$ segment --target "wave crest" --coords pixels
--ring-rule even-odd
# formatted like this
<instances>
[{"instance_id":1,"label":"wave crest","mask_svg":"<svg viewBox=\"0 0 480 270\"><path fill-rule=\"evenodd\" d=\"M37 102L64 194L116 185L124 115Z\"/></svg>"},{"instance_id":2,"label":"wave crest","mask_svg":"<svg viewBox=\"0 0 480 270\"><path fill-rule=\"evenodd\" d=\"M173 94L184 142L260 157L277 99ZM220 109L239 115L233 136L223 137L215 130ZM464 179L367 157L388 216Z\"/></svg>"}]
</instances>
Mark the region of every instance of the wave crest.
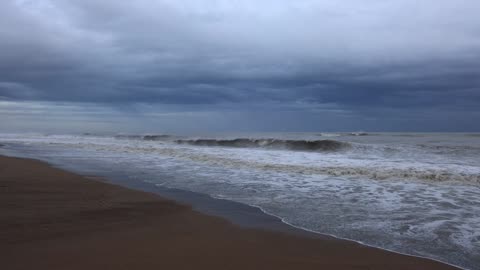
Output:
<instances>
[{"instance_id":1,"label":"wave crest","mask_svg":"<svg viewBox=\"0 0 480 270\"><path fill-rule=\"evenodd\" d=\"M152 141L157 141L166 140L172 138L172 136L170 135L145 135L144 137L143 135L143 140Z\"/></svg>"},{"instance_id":2,"label":"wave crest","mask_svg":"<svg viewBox=\"0 0 480 270\"><path fill-rule=\"evenodd\" d=\"M350 146L349 143L332 140L314 140L310 141L306 140L290 140L268 139L258 139L239 138L235 139L183 139L175 140L176 143L200 146L214 146L227 147L250 148L265 148L286 150L305 151L336 151L344 148Z\"/></svg>"},{"instance_id":3,"label":"wave crest","mask_svg":"<svg viewBox=\"0 0 480 270\"><path fill-rule=\"evenodd\" d=\"M169 139L173 137L172 135L167 135L161 134L159 135L119 135L113 136L117 139L124 139L137 140L154 141L158 141L165 140Z\"/></svg>"}]
</instances>

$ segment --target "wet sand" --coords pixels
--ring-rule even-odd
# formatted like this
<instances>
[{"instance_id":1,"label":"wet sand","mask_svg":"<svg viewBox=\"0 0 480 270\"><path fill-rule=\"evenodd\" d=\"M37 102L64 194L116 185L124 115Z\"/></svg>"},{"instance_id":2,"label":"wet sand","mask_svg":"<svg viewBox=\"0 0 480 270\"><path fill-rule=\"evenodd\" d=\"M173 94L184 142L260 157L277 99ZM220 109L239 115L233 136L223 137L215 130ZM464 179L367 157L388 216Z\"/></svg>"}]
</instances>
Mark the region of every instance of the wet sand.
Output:
<instances>
[{"instance_id":1,"label":"wet sand","mask_svg":"<svg viewBox=\"0 0 480 270\"><path fill-rule=\"evenodd\" d=\"M224 219L203 214L193 210L190 206L177 203L146 192L137 191L90 179L52 167L40 161L6 157L0 157L0 269L206 269L442 269L457 269L431 260L397 254L329 237L311 237L274 231L246 228L235 225Z\"/></svg>"}]
</instances>

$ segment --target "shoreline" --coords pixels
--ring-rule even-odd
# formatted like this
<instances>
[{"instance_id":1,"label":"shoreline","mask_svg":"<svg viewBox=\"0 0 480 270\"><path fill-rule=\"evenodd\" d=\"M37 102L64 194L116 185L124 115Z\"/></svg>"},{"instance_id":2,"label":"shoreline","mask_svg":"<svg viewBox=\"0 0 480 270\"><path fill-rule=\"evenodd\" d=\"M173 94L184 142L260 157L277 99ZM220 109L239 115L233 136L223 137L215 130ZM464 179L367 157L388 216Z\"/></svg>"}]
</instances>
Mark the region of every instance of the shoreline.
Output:
<instances>
[{"instance_id":1,"label":"shoreline","mask_svg":"<svg viewBox=\"0 0 480 270\"><path fill-rule=\"evenodd\" d=\"M297 268L305 266L305 269L315 266L328 266L329 269L352 269L360 267L368 267L371 269L384 269L387 267L391 269L459 269L444 263L433 260L420 257L395 253L353 242L312 232L307 233L311 235L315 234L317 237L311 237L286 231L268 230L268 228L254 229L247 226L243 226L235 225L224 219L198 212L197 210L192 210L190 206L179 204L176 201L168 200L153 194L125 188L117 184L113 186L110 181L102 182L96 181L91 178L77 175L66 171L54 168L44 162L36 160L0 156L0 179L5 190L15 190L15 183L5 182L6 178L11 177L18 177L18 174L26 174L35 172L35 168L46 173L42 178L49 176L47 181L52 181L50 188L55 188L59 185L66 184L61 182L74 178L77 185L82 186L86 185L99 187L100 186L108 192L118 192L126 195L128 203L137 203L147 199L164 203L183 213L184 210L194 226L182 232L190 234L195 231L198 224L191 220L192 216L204 222L212 222L219 231L228 230L243 235L247 238L255 242L259 239L265 239L260 244L268 249L270 255L266 257L258 256L254 256L255 260L248 262L249 258L253 255L251 249L257 248L257 251L264 251L264 248L258 250L258 245L249 245L235 235L226 234L221 236L227 239L217 239L223 241L227 240L231 237L230 241L238 241L231 245L235 250L238 249L248 254L225 254L243 260L238 262L244 266L236 269L242 269L247 267L246 263L251 267L259 267L264 263L278 263L278 269L288 269ZM138 210L144 211L148 210L147 215L142 216L138 219L139 223L132 226L129 218L122 217L115 221L122 224L119 229L128 233L142 229L148 229L148 233L141 236L147 239L153 234L161 234L162 229L160 228L163 222L173 222L171 219L152 216L149 209L138 209L134 208L127 208L127 213L136 215ZM98 212L98 207L105 216L112 217L109 211L111 210L123 212L126 209L116 207L104 209L98 205L93 203L87 212L91 214L89 211ZM55 194L47 189L39 193L32 192L28 193L30 197L35 197L33 201L40 202ZM7 205L18 203L25 203L24 207L28 209L28 200L17 202L7 201L3 205L8 209L3 209L0 213L4 216L2 220L12 222L8 217L9 213L13 211ZM100 220L90 220L86 221L82 219L76 221L82 223L86 222L92 226L103 226L102 218L105 218L101 215L95 217ZM30 247L37 251L47 242L41 241L33 240L27 237ZM96 230L87 232L87 235L92 234L97 236L89 240L94 242L99 241L96 237L103 239L105 234L109 234L112 232L104 232L99 234ZM289 250L285 255L281 253L287 251L277 241L298 247L302 252L299 254L298 250ZM30 227L29 231L37 236L47 236L47 241L58 241L50 238L51 236L43 234L34 227ZM9 238L8 233L9 228L11 233L20 229L6 226L2 232L2 239ZM5 197L15 200L15 196L23 198L25 194L9 192L13 194L4 193ZM207 230L206 232L210 237L205 244L210 244L210 239L216 239L215 230ZM152 219L157 226L145 228L145 225L140 221L143 219L149 223ZM59 202L57 200L55 205L51 204L46 206L52 212L58 211L57 207ZM221 267L212 261L203 261L206 267ZM293 259L293 260L299 263L291 264L279 263L288 257L287 263ZM31 185L39 185L27 177L23 179ZM82 194L87 197L95 190L87 189ZM107 246L117 242L110 239L110 241L102 242ZM51 179L53 175L62 175L62 179ZM78 225L73 222L70 226L78 230ZM173 245L178 245L177 239L171 239ZM27 172L19 172L17 167L22 167ZM65 191L71 193L79 192L71 190L67 187ZM76 237L70 236L68 230L65 232L67 238ZM198 245L198 242L193 241L186 244ZM55 219L50 225L54 226L58 226ZM161 259L156 266L164 265ZM68 198L63 198L65 203L69 203ZM118 199L114 195L111 199L114 201ZM69 255L81 256L74 252ZM16 164L16 169L8 168ZM10 240L15 242L17 239L10 237ZM129 226L123 228L123 222ZM134 241L137 244L142 245L142 242ZM8 249L8 243L2 247ZM186 258L193 254L185 254ZM35 219L35 215L26 218L31 218ZM282 222L286 226L293 228L289 225ZM242 249L246 245L249 249ZM14 249L18 252L22 252L22 250ZM79 209L70 209L78 212ZM351 261L345 262L350 257ZM210 197L210 200L218 200ZM64 229L61 225L58 229ZM44 221L40 215L39 219ZM29 267L21 268L17 269L26 269ZM20 235L24 237L25 235L21 233ZM141 257L145 255L137 254ZM156 263L150 261L146 260L150 263ZM22 211L29 210L24 208ZM24 218L29 215L23 215ZM114 215L115 219L119 217ZM306 232L306 230L298 229ZM327 257L325 253L329 253ZM4 164L11 164L7 166ZM82 242L78 239L75 240Z\"/></svg>"}]
</instances>

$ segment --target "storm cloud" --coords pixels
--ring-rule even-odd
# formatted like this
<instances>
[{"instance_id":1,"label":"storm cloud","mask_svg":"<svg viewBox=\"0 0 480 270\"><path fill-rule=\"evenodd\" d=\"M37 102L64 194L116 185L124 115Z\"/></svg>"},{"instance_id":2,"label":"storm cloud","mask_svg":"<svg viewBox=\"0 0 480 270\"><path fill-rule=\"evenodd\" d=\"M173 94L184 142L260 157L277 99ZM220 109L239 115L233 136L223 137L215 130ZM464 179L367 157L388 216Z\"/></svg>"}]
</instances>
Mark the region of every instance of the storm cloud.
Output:
<instances>
[{"instance_id":1,"label":"storm cloud","mask_svg":"<svg viewBox=\"0 0 480 270\"><path fill-rule=\"evenodd\" d=\"M445 0L337 1L248 1L141 0L137 1L91 0L5 0L0 3L0 114L3 124L2 130L33 128L32 123L59 128L65 123L77 123L75 130L85 128L120 131L126 128L142 130L184 130L188 129L217 130L359 130L480 131L480 49L480 2L472 0L449 1Z\"/></svg>"}]
</instances>

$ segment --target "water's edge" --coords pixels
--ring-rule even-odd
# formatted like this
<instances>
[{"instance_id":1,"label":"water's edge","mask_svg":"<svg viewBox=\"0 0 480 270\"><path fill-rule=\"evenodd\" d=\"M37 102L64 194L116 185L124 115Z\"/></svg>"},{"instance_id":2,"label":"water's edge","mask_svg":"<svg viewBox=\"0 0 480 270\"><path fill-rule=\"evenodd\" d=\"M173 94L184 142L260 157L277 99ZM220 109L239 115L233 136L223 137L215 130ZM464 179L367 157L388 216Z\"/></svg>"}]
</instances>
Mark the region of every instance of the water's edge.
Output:
<instances>
[{"instance_id":1,"label":"water's edge","mask_svg":"<svg viewBox=\"0 0 480 270\"><path fill-rule=\"evenodd\" d=\"M267 230L293 234L308 237L319 238L325 240L338 240L347 241L369 247L407 256L425 259L438 262L455 267L459 269L470 270L443 261L427 257L408 254L371 245L355 240L340 237L311 230L291 224L280 217L270 213L258 206L241 203L221 198L216 198L209 195L180 189L166 187L140 180L127 179L120 174L116 174L112 171L108 175L96 174L86 174L82 167L71 164L56 162L47 159L43 159L22 154L16 151L0 151L0 154L4 156L15 157L39 160L53 167L71 172L93 180L101 181L135 190L152 193L179 203L188 205L198 212L209 215L223 218L238 226L248 228Z\"/></svg>"}]
</instances>

